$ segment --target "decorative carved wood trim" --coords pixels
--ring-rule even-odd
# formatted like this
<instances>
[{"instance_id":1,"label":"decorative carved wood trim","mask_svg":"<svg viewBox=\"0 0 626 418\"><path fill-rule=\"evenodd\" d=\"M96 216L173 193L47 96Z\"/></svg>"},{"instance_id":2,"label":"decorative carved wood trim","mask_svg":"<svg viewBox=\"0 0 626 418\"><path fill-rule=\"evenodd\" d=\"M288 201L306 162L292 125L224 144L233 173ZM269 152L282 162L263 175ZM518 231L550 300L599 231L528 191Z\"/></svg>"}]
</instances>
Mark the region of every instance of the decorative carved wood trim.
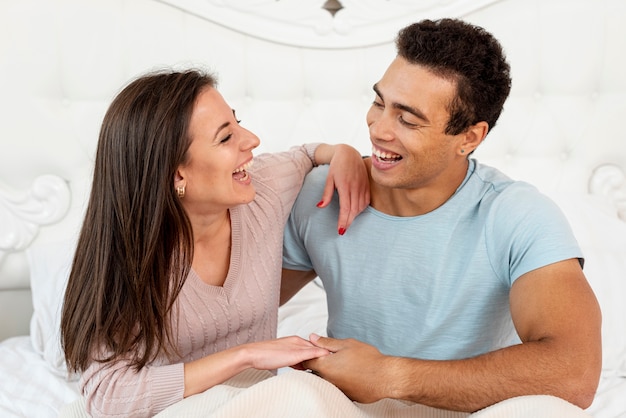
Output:
<instances>
[{"instance_id":1,"label":"decorative carved wood trim","mask_svg":"<svg viewBox=\"0 0 626 418\"><path fill-rule=\"evenodd\" d=\"M156 0L217 24L251 36L281 44L314 48L347 48L369 46L392 42L400 28L423 18L435 19L445 17L461 17L469 13L501 0L348 0L259 0Z\"/></svg>"},{"instance_id":2,"label":"decorative carved wood trim","mask_svg":"<svg viewBox=\"0 0 626 418\"><path fill-rule=\"evenodd\" d=\"M26 249L37 235L41 226L48 225L59 221L66 215L70 207L71 195L69 187L65 180L57 176L51 175L44 175L35 179L30 189L25 192L12 193L0 188L0 217L2 221L0 225L0 262L7 253Z\"/></svg>"}]
</instances>

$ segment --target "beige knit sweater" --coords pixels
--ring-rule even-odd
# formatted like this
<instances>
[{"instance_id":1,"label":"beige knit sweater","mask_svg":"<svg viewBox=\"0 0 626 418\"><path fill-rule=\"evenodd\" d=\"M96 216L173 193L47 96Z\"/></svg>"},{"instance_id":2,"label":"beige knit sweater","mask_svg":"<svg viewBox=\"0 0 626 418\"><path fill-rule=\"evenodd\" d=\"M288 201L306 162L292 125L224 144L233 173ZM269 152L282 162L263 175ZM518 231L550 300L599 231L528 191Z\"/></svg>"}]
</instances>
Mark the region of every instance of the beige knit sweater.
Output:
<instances>
[{"instance_id":1,"label":"beige knit sweater","mask_svg":"<svg viewBox=\"0 0 626 418\"><path fill-rule=\"evenodd\" d=\"M87 412L94 416L151 416L183 398L184 384L183 363L244 343L275 338L276 334L282 259L282 242L285 223L305 176L312 168L314 145L293 148L285 153L259 155L250 171L256 191L255 201L231 209L232 241L230 266L224 286L212 286L202 282L195 272L191 271L177 301L177 318L174 334L177 338L176 344L181 357L172 362L161 356L153 363L138 372L121 362L106 364L93 363L81 377L80 383L85 395Z\"/></svg>"}]
</instances>

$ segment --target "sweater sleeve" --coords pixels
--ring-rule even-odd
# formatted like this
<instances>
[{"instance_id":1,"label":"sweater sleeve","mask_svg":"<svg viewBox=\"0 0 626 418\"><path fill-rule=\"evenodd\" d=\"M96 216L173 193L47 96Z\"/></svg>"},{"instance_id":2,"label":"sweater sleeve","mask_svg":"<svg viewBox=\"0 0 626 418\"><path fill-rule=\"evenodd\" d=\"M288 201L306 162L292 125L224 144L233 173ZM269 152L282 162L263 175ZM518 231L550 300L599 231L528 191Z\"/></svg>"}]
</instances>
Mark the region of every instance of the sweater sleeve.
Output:
<instances>
[{"instance_id":1,"label":"sweater sleeve","mask_svg":"<svg viewBox=\"0 0 626 418\"><path fill-rule=\"evenodd\" d=\"M314 154L319 144L307 144L300 146L296 146L284 152L268 154L262 154L257 157L251 171L256 185L266 189L259 194L267 195L270 200L276 198L278 202L268 202L276 208L280 204L283 222L285 222L304 181L304 177L309 173L316 164Z\"/></svg>"},{"instance_id":2,"label":"sweater sleeve","mask_svg":"<svg viewBox=\"0 0 626 418\"><path fill-rule=\"evenodd\" d=\"M80 381L86 400L86 410L93 418L104 417L138 417L153 416L169 406L183 399L184 387L184 363L180 363L159 366L149 365L137 371L124 362L120 361L113 363L102 363L94 362L83 374Z\"/></svg>"},{"instance_id":3,"label":"sweater sleeve","mask_svg":"<svg viewBox=\"0 0 626 418\"><path fill-rule=\"evenodd\" d=\"M184 389L184 362L168 365L160 358L156 362L137 371L125 362L103 363L94 362L81 376L81 386L86 399L87 411L92 417L136 417L153 416L169 406L183 399ZM312 169L315 163L314 155L317 143L293 147L286 152L258 155L250 171L257 191L254 206L263 211L278 215L281 222L279 237L282 241L282 230L294 202L300 190L305 177Z\"/></svg>"}]
</instances>

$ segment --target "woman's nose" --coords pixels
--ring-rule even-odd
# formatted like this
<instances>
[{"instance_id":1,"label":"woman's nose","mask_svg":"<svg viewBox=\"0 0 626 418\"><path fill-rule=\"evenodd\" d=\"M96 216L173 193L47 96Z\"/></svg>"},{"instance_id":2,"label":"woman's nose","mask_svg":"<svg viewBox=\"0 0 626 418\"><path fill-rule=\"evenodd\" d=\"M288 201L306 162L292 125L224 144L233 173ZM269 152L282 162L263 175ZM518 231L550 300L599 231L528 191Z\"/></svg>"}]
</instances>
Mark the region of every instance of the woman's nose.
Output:
<instances>
[{"instance_id":1,"label":"woman's nose","mask_svg":"<svg viewBox=\"0 0 626 418\"><path fill-rule=\"evenodd\" d=\"M257 135L250 131L244 128L243 129L245 130L245 134L244 139L242 142L242 147L246 150L250 150L255 148L259 146L260 142L260 140L257 136Z\"/></svg>"}]
</instances>

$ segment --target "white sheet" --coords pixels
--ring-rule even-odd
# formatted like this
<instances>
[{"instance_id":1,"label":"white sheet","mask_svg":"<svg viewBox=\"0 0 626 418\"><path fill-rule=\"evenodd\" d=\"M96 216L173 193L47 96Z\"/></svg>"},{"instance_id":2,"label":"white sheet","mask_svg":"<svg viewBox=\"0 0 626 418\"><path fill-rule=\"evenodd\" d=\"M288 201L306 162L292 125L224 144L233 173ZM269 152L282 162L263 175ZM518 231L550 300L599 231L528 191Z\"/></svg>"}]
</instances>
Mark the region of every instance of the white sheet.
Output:
<instances>
[{"instance_id":1,"label":"white sheet","mask_svg":"<svg viewBox=\"0 0 626 418\"><path fill-rule=\"evenodd\" d=\"M79 396L76 382L68 382L55 374L32 347L30 337L14 337L0 343L0 417L5 418L31 417L42 418L56 418L64 405L73 401ZM296 334L305 337L311 332L324 333L326 316L326 304L323 290L314 283L307 286L279 311L279 335L291 335ZM615 375L604 374L594 402L587 412L595 418L626 418L626 378ZM279 376L288 373L289 369L279 370Z\"/></svg>"},{"instance_id":2,"label":"white sheet","mask_svg":"<svg viewBox=\"0 0 626 418\"><path fill-rule=\"evenodd\" d=\"M78 398L78 391L76 382L69 382L57 376L47 365L39 354L35 352L31 344L30 336L10 338L0 343L0 417L5 418L23 417L42 418L57 418L62 406Z\"/></svg>"},{"instance_id":3,"label":"white sheet","mask_svg":"<svg viewBox=\"0 0 626 418\"><path fill-rule=\"evenodd\" d=\"M391 417L396 418L529 418L551 418L556 417L579 418L591 418L588 414L573 405L554 397L544 395L534 396L525 396L509 399L473 414L442 410L408 402L386 399L370 404L361 404L352 402L336 387L324 380L310 373L295 371L274 377L268 372L248 370L222 384L197 395L189 397L158 414L156 418L205 418L258 417L365 418ZM88 418L85 414L82 399L66 407L59 418Z\"/></svg>"},{"instance_id":4,"label":"white sheet","mask_svg":"<svg viewBox=\"0 0 626 418\"><path fill-rule=\"evenodd\" d=\"M626 377L614 375L602 375L600 382L594 401L586 411L595 418L626 418Z\"/></svg>"}]
</instances>

